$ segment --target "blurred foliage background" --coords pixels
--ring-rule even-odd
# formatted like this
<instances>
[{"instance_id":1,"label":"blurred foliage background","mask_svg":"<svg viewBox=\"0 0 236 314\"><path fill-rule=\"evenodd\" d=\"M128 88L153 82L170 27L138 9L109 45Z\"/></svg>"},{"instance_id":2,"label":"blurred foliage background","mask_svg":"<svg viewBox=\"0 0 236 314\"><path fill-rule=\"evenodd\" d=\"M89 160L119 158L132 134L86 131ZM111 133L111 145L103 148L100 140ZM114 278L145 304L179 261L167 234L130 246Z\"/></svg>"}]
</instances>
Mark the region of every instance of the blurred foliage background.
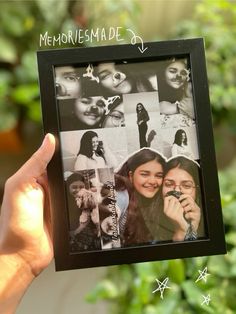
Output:
<instances>
[{"instance_id":1,"label":"blurred foliage background","mask_svg":"<svg viewBox=\"0 0 236 314\"><path fill-rule=\"evenodd\" d=\"M236 313L236 174L236 161L235 157L236 145L236 47L235 43L236 33L236 1L218 0L196 1L192 7L191 19L183 18L176 23L166 18L172 32L165 33L165 25L148 33L144 31L148 20L143 21L146 7L151 5L157 9L163 1L116 1L110 0L92 1L42 0L20 1L0 1L0 142L0 149L9 162L9 154L1 143L13 129L18 142L24 142L24 130L30 130L29 141L34 143L34 131L42 128L41 123L40 98L37 77L36 51L39 47L39 35L47 31L53 35L69 30L99 27L120 26L133 29L147 41L197 37L204 37L205 43L207 63L216 147L223 211L228 249L228 255L127 265L108 267L107 275L88 296L88 302L96 302L101 299L109 301L112 306L108 313L145 314L163 313L168 314L175 313L199 313L230 314ZM165 291L163 301L158 294L151 294L156 287L155 277L162 281L166 277L170 278L171 289ZM198 276L198 271L207 265L209 274L207 283L202 282L194 283ZM166 6L160 14L170 15L177 1L166 1ZM210 306L202 305L202 295L211 294ZM124 32L123 36L129 43L129 35ZM36 145L40 142L39 135Z\"/></svg>"}]
</instances>

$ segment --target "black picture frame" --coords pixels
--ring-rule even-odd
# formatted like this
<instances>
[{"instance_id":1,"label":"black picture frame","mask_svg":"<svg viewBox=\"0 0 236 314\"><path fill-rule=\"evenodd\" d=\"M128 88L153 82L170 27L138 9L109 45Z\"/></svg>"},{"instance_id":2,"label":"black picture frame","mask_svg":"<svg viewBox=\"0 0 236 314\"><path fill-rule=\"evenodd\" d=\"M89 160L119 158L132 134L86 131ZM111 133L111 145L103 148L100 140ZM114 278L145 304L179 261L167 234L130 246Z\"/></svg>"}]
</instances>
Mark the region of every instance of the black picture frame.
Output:
<instances>
[{"instance_id":1,"label":"black picture frame","mask_svg":"<svg viewBox=\"0 0 236 314\"><path fill-rule=\"evenodd\" d=\"M124 45L78 48L43 50L37 52L43 123L45 133L51 132L56 138L56 151L47 169L50 189L50 199L52 211L53 237L56 270L62 270L119 264L140 262L221 254L226 252L222 214L213 136L209 95L204 48L204 42L202 38L178 40L145 43L146 51L142 54L136 45ZM143 73L147 70L150 75L154 65L173 58L185 60L188 64L186 68L190 69L191 95L193 102L195 116L194 120L195 136L198 155L192 158L200 164L199 176L204 235L194 240L171 241L158 241L150 243L140 243L129 246L87 250L71 251L71 232L69 224L68 201L68 193L65 182L65 170L63 145L67 145L64 133L70 134L73 142L73 134L82 136L80 132L86 132L83 128L70 127L73 123L69 116L69 122L63 131L62 111L67 109L62 101L64 110L60 108L61 98L57 96L57 88L55 84L55 69L71 66L80 69L86 69L90 64L95 68L100 64L111 63L135 66L139 73ZM123 100L128 98L127 103L132 103L132 92L122 96ZM170 128L163 128L163 136L169 136L171 128L171 121ZM93 172L87 170L88 183L93 176ZM145 92L133 101L135 102L140 97L144 100L146 96ZM160 87L158 85L158 91L153 90L154 96L159 92ZM128 151L127 157L135 153L135 146L133 153ZM171 135L169 142L173 141L173 135ZM118 143L120 139L112 138ZM89 73L83 70L83 74ZM118 135L114 132L114 137Z\"/></svg>"}]
</instances>

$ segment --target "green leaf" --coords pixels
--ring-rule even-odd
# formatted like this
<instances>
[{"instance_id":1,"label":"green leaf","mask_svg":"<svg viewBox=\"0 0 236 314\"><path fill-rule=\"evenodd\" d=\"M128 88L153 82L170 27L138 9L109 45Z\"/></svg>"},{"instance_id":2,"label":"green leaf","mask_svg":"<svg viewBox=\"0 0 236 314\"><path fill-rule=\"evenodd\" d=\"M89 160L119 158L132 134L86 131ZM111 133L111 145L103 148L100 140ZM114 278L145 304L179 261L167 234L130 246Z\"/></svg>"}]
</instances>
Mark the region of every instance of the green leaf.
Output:
<instances>
[{"instance_id":1,"label":"green leaf","mask_svg":"<svg viewBox=\"0 0 236 314\"><path fill-rule=\"evenodd\" d=\"M55 0L46 0L48 1L42 0L35 0L40 11L45 20L51 25L55 26L56 27L60 25L67 12L68 1L66 0L59 0L61 1ZM55 20L55 16L57 17Z\"/></svg>"},{"instance_id":2,"label":"green leaf","mask_svg":"<svg viewBox=\"0 0 236 314\"><path fill-rule=\"evenodd\" d=\"M214 274L220 277L224 277L227 278L231 276L230 271L230 265L228 260L227 259L227 255L221 255L217 256L211 256L208 263L209 273Z\"/></svg>"},{"instance_id":3,"label":"green leaf","mask_svg":"<svg viewBox=\"0 0 236 314\"><path fill-rule=\"evenodd\" d=\"M194 282L190 281L186 281L181 285L186 296L188 302L191 306L191 307L195 308L195 312L193 313L201 313L203 312L203 308L206 312L206 313L215 314L214 310L213 309L209 304L209 306L205 305L201 305L204 300L203 295L205 296L209 293L202 292Z\"/></svg>"},{"instance_id":4,"label":"green leaf","mask_svg":"<svg viewBox=\"0 0 236 314\"><path fill-rule=\"evenodd\" d=\"M17 103L29 106L32 100L39 96L39 89L38 84L27 84L23 85L19 85L18 87L16 87L12 93L12 99Z\"/></svg>"},{"instance_id":5,"label":"green leaf","mask_svg":"<svg viewBox=\"0 0 236 314\"><path fill-rule=\"evenodd\" d=\"M38 101L33 101L28 105L27 109L28 108L27 114L29 118L33 121L42 123L42 119L41 110L40 102Z\"/></svg>"},{"instance_id":6,"label":"green leaf","mask_svg":"<svg viewBox=\"0 0 236 314\"><path fill-rule=\"evenodd\" d=\"M99 283L96 286L86 297L86 300L89 302L93 303L97 301L99 299L114 299L118 297L119 296L119 292L116 285L110 281L108 280L104 280Z\"/></svg>"},{"instance_id":7,"label":"green leaf","mask_svg":"<svg viewBox=\"0 0 236 314\"><path fill-rule=\"evenodd\" d=\"M38 79L37 63L36 59L36 55L35 51L28 51L24 53L21 60L21 64L15 68L15 74L17 79L19 83L23 84L27 84L30 82L35 83Z\"/></svg>"},{"instance_id":8,"label":"green leaf","mask_svg":"<svg viewBox=\"0 0 236 314\"><path fill-rule=\"evenodd\" d=\"M186 296L188 303L194 306L199 304L199 300L201 300L202 291L201 293L201 291L195 283L191 281L186 281L182 283L181 286Z\"/></svg>"},{"instance_id":9,"label":"green leaf","mask_svg":"<svg viewBox=\"0 0 236 314\"><path fill-rule=\"evenodd\" d=\"M0 53L0 61L2 62L15 63L17 58L17 50L15 46L11 40L3 37L4 36L0 37L0 48L1 46Z\"/></svg>"},{"instance_id":10,"label":"green leaf","mask_svg":"<svg viewBox=\"0 0 236 314\"><path fill-rule=\"evenodd\" d=\"M156 310L155 314L156 313L175 314L176 312L176 308L177 308L181 298L180 292L171 290L170 291L166 292L165 290L163 299L160 299L155 308ZM147 314L149 314L148 311L147 312ZM144 312L145 314L146 314L146 312ZM151 312L150 314L152 314Z\"/></svg>"},{"instance_id":11,"label":"green leaf","mask_svg":"<svg viewBox=\"0 0 236 314\"><path fill-rule=\"evenodd\" d=\"M179 259L175 259L177 260L171 260L169 261L169 265L168 274L172 281L179 284L184 281L185 277L185 273L184 264L183 260Z\"/></svg>"},{"instance_id":12,"label":"green leaf","mask_svg":"<svg viewBox=\"0 0 236 314\"><path fill-rule=\"evenodd\" d=\"M147 304L149 303L152 296L151 290L150 287L150 283L145 280L144 278L142 279L138 277L136 277L133 282L134 288L134 294L138 299L140 304Z\"/></svg>"},{"instance_id":13,"label":"green leaf","mask_svg":"<svg viewBox=\"0 0 236 314\"><path fill-rule=\"evenodd\" d=\"M18 114L16 108L10 104L0 99L0 131L6 131L11 129L16 126L18 118Z\"/></svg>"},{"instance_id":14,"label":"green leaf","mask_svg":"<svg viewBox=\"0 0 236 314\"><path fill-rule=\"evenodd\" d=\"M232 245L236 246L236 231L231 231L227 234L226 235L226 239L227 243Z\"/></svg>"},{"instance_id":15,"label":"green leaf","mask_svg":"<svg viewBox=\"0 0 236 314\"><path fill-rule=\"evenodd\" d=\"M154 271L153 270L153 266L154 266L152 262L147 262L145 263L139 263L135 264L135 269L137 272L137 274L141 279L146 281L149 282L149 283L153 281L153 275Z\"/></svg>"},{"instance_id":16,"label":"green leaf","mask_svg":"<svg viewBox=\"0 0 236 314\"><path fill-rule=\"evenodd\" d=\"M7 34L12 37L18 37L23 36L26 31L27 30L25 21L30 14L30 11L34 4L35 3L29 1L26 6L21 2L23 1L16 1L13 3L9 2L1 3L0 19L2 27Z\"/></svg>"}]
</instances>

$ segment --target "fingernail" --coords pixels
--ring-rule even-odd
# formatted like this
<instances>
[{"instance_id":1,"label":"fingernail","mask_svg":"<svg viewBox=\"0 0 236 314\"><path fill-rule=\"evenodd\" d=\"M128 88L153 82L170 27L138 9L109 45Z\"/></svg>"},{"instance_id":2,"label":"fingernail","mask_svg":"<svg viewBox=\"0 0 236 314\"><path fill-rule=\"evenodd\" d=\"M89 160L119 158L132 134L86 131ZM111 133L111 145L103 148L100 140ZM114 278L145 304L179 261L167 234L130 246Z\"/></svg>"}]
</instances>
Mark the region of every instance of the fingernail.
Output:
<instances>
[{"instance_id":1,"label":"fingernail","mask_svg":"<svg viewBox=\"0 0 236 314\"><path fill-rule=\"evenodd\" d=\"M40 148L43 148L45 145L48 139L49 135L50 134L46 134Z\"/></svg>"}]
</instances>

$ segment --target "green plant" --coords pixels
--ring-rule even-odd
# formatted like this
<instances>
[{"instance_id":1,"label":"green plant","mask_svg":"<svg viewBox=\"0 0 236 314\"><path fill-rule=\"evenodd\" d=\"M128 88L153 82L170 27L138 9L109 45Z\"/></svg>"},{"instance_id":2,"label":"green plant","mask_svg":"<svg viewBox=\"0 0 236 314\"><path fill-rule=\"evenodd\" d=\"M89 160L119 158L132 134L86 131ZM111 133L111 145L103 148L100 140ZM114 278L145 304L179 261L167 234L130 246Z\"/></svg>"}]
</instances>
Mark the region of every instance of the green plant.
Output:
<instances>
[{"instance_id":1,"label":"green plant","mask_svg":"<svg viewBox=\"0 0 236 314\"><path fill-rule=\"evenodd\" d=\"M70 3L66 0L57 1L53 0L46 1L40 0L36 0L28 1L21 0L17 1L0 1L0 46L1 44L0 58L0 130L8 129L14 126L23 117L37 122L41 122L41 116L37 70L36 51L39 47L38 45L40 33L42 33L46 30L53 33L57 33L63 30L67 21L72 19L69 13Z\"/></svg>"}]
</instances>

